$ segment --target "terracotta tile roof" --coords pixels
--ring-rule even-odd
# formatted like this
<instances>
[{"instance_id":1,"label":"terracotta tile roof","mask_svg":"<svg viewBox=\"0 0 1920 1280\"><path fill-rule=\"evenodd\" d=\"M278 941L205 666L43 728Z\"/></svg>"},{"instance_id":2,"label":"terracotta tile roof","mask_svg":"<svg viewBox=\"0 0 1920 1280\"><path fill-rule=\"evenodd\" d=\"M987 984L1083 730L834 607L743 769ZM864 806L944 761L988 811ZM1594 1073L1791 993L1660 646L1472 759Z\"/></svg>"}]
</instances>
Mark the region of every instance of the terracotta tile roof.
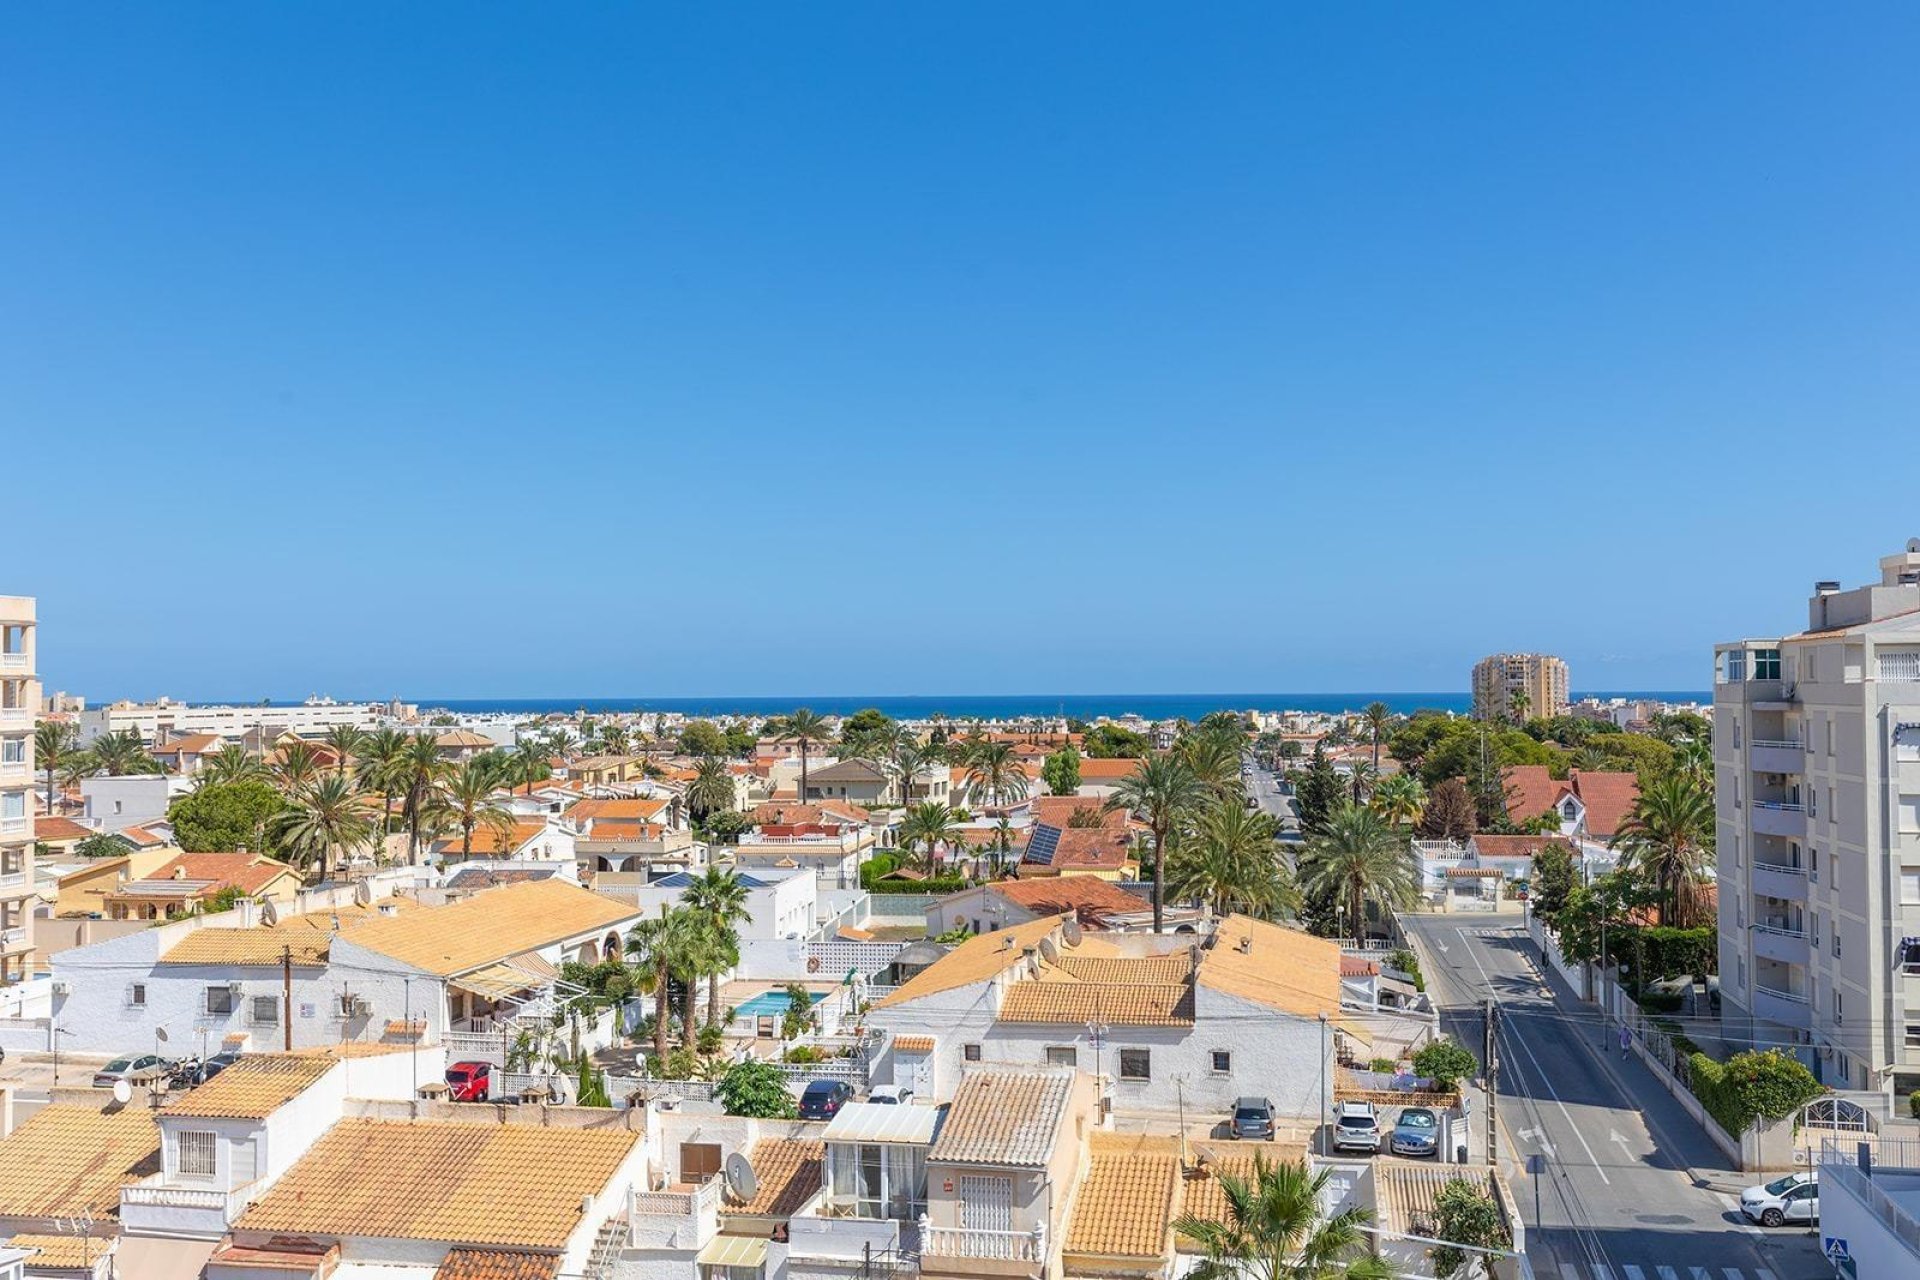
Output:
<instances>
[{"instance_id":1,"label":"terracotta tile roof","mask_svg":"<svg viewBox=\"0 0 1920 1280\"><path fill-rule=\"evenodd\" d=\"M988 887L990 891L1036 914L1055 915L1071 912L1097 920L1100 913L1117 915L1151 910L1151 903L1106 880L1091 876L1067 876L994 881Z\"/></svg>"},{"instance_id":2,"label":"terracotta tile roof","mask_svg":"<svg viewBox=\"0 0 1920 1280\"><path fill-rule=\"evenodd\" d=\"M216 749L223 740L217 735L202 733L195 733L175 738L150 750L149 754L157 757L167 755L194 754L203 754Z\"/></svg>"},{"instance_id":3,"label":"terracotta tile roof","mask_svg":"<svg viewBox=\"0 0 1920 1280\"><path fill-rule=\"evenodd\" d=\"M1303 1017L1338 1014L1340 1008L1339 949L1336 943L1298 931L1236 914L1223 920L1200 962L1197 979L1203 986Z\"/></svg>"},{"instance_id":4,"label":"terracotta tile roof","mask_svg":"<svg viewBox=\"0 0 1920 1280\"><path fill-rule=\"evenodd\" d=\"M559 1254L540 1254L483 1249L458 1248L449 1251L435 1273L435 1280L553 1280L562 1261Z\"/></svg>"},{"instance_id":5,"label":"terracotta tile roof","mask_svg":"<svg viewBox=\"0 0 1920 1280\"><path fill-rule=\"evenodd\" d=\"M895 1006L924 996L969 985L997 975L1021 960L1026 948L1033 947L1059 927L1062 918L1048 917L1003 930L970 938L879 1002L877 1007Z\"/></svg>"},{"instance_id":6,"label":"terracotta tile roof","mask_svg":"<svg viewBox=\"0 0 1920 1280\"><path fill-rule=\"evenodd\" d=\"M1185 983L1192 974L1192 962L1184 953L1164 956L1086 955L1067 951L1060 956L1058 970L1078 980L1093 983L1127 983L1174 984Z\"/></svg>"},{"instance_id":7,"label":"terracotta tile roof","mask_svg":"<svg viewBox=\"0 0 1920 1280\"><path fill-rule=\"evenodd\" d=\"M1082 782L1107 783L1116 782L1130 776L1141 768L1143 762L1136 758L1089 758L1081 759L1080 770Z\"/></svg>"},{"instance_id":8,"label":"terracotta tile roof","mask_svg":"<svg viewBox=\"0 0 1920 1280\"><path fill-rule=\"evenodd\" d=\"M235 1225L235 1230L441 1241L467 1245L560 1249L581 1222L583 1196L600 1197L640 1137L622 1129L550 1129L525 1126L342 1119L320 1138Z\"/></svg>"},{"instance_id":9,"label":"terracotta tile roof","mask_svg":"<svg viewBox=\"0 0 1920 1280\"><path fill-rule=\"evenodd\" d=\"M34 839L43 842L60 842L85 839L98 833L69 818L57 816L53 817L42 816L36 819L34 826Z\"/></svg>"},{"instance_id":10,"label":"terracotta tile roof","mask_svg":"<svg viewBox=\"0 0 1920 1280\"><path fill-rule=\"evenodd\" d=\"M844 802L828 800L802 804L792 800L773 800L756 805L751 815L755 825L802 825L826 823L867 823L872 815L865 808Z\"/></svg>"},{"instance_id":11,"label":"terracotta tile roof","mask_svg":"<svg viewBox=\"0 0 1920 1280\"><path fill-rule=\"evenodd\" d=\"M70 1270L79 1271L95 1267L106 1255L115 1243L114 1237L98 1234L88 1237L75 1235L22 1233L9 1238L0 1238L0 1244L31 1252L26 1264L37 1274L51 1270Z\"/></svg>"},{"instance_id":12,"label":"terracotta tile roof","mask_svg":"<svg viewBox=\"0 0 1920 1280\"><path fill-rule=\"evenodd\" d=\"M1179 1158L1176 1140L1169 1138L1096 1132L1090 1135L1087 1171L1066 1230L1063 1252L1098 1257L1139 1259L1164 1257L1170 1250L1171 1223L1179 1177Z\"/></svg>"},{"instance_id":13,"label":"terracotta tile roof","mask_svg":"<svg viewBox=\"0 0 1920 1280\"><path fill-rule=\"evenodd\" d=\"M299 1095L334 1068L336 1059L315 1055L273 1054L247 1054L205 1083L191 1089L167 1107L165 1114L185 1117L263 1119Z\"/></svg>"},{"instance_id":14,"label":"terracotta tile roof","mask_svg":"<svg viewBox=\"0 0 1920 1280\"><path fill-rule=\"evenodd\" d=\"M117 1218L121 1186L160 1171L159 1135L151 1111L141 1105L112 1110L55 1102L36 1112L0 1143L0 1216L44 1217L90 1211L98 1218Z\"/></svg>"},{"instance_id":15,"label":"terracotta tile roof","mask_svg":"<svg viewBox=\"0 0 1920 1280\"><path fill-rule=\"evenodd\" d=\"M659 824L613 819L594 819L580 839L589 842L629 842L659 840L664 833L665 828Z\"/></svg>"},{"instance_id":16,"label":"terracotta tile roof","mask_svg":"<svg viewBox=\"0 0 1920 1280\"><path fill-rule=\"evenodd\" d=\"M1124 828L1127 824L1127 813L1121 809L1107 809L1103 799L1097 797L1075 796L1040 796L1031 801L1033 818L1036 823L1043 823L1064 829L1069 827L1074 812L1084 810L1100 816L1102 826Z\"/></svg>"},{"instance_id":17,"label":"terracotta tile roof","mask_svg":"<svg viewBox=\"0 0 1920 1280\"><path fill-rule=\"evenodd\" d=\"M1191 989L1183 982L1178 984L1085 982L1037 979L1017 982L1007 990L997 1015L999 1021L1026 1023L1081 1024L1096 1020L1119 1026L1192 1026L1194 1019Z\"/></svg>"},{"instance_id":18,"label":"terracotta tile roof","mask_svg":"<svg viewBox=\"0 0 1920 1280\"><path fill-rule=\"evenodd\" d=\"M548 829L545 821L526 819L514 821L503 839L499 829L483 824L473 830L469 847L473 857L512 853L544 834ZM436 842L434 848L438 853L457 852L462 848L462 838L457 833Z\"/></svg>"},{"instance_id":19,"label":"terracotta tile roof","mask_svg":"<svg viewBox=\"0 0 1920 1280\"><path fill-rule=\"evenodd\" d=\"M1131 835L1123 828L1074 828L1056 829L1036 824L1033 830L1036 834L1044 830L1057 830L1052 857L1046 862L1022 862L1022 875L1029 875L1070 870L1118 870L1126 867L1131 850Z\"/></svg>"},{"instance_id":20,"label":"terracotta tile roof","mask_svg":"<svg viewBox=\"0 0 1920 1280\"><path fill-rule=\"evenodd\" d=\"M448 977L579 935L633 923L638 917L637 909L557 878L495 887L448 905L376 918L352 930L351 942L431 973Z\"/></svg>"},{"instance_id":21,"label":"terracotta tile roof","mask_svg":"<svg viewBox=\"0 0 1920 1280\"><path fill-rule=\"evenodd\" d=\"M1491 1194L1491 1181L1485 1172L1453 1166L1382 1160L1374 1162L1379 1226L1399 1234L1412 1234L1416 1220L1431 1226L1438 1192L1449 1182L1457 1178L1465 1178Z\"/></svg>"},{"instance_id":22,"label":"terracotta tile roof","mask_svg":"<svg viewBox=\"0 0 1920 1280\"><path fill-rule=\"evenodd\" d=\"M728 1202L723 1211L730 1216L789 1218L822 1186L824 1142L816 1140L761 1138L749 1149L748 1158L756 1177L757 1187L755 1197L743 1203Z\"/></svg>"},{"instance_id":23,"label":"terracotta tile roof","mask_svg":"<svg viewBox=\"0 0 1920 1280\"><path fill-rule=\"evenodd\" d=\"M1220 1179L1223 1174L1251 1181L1255 1171L1255 1157L1243 1154L1216 1155L1209 1153L1204 1163L1180 1180L1179 1200L1173 1219L1191 1215L1205 1220L1224 1223L1228 1221L1227 1199Z\"/></svg>"},{"instance_id":24,"label":"terracotta tile roof","mask_svg":"<svg viewBox=\"0 0 1920 1280\"><path fill-rule=\"evenodd\" d=\"M930 1036L895 1036L892 1043L897 1052L911 1054L930 1054L935 1048L935 1039Z\"/></svg>"},{"instance_id":25,"label":"terracotta tile roof","mask_svg":"<svg viewBox=\"0 0 1920 1280\"><path fill-rule=\"evenodd\" d=\"M1072 1070L994 1071L970 1071L963 1076L944 1123L927 1156L929 1161L1014 1166L1043 1167L1051 1157L1071 1094L1074 1078Z\"/></svg>"},{"instance_id":26,"label":"terracotta tile roof","mask_svg":"<svg viewBox=\"0 0 1920 1280\"><path fill-rule=\"evenodd\" d=\"M1567 789L1566 783L1553 779L1546 765L1520 765L1503 768L1501 775L1508 816L1516 823L1526 822L1553 809Z\"/></svg>"},{"instance_id":27,"label":"terracotta tile roof","mask_svg":"<svg viewBox=\"0 0 1920 1280\"><path fill-rule=\"evenodd\" d=\"M1361 977L1378 975L1380 971L1379 962L1357 956L1349 956L1342 954L1340 962L1340 976L1345 977Z\"/></svg>"},{"instance_id":28,"label":"terracotta tile roof","mask_svg":"<svg viewBox=\"0 0 1920 1280\"><path fill-rule=\"evenodd\" d=\"M856 758L849 758L824 767L812 767L809 771L809 784L821 782L883 783L890 777L885 771L868 761Z\"/></svg>"},{"instance_id":29,"label":"terracotta tile roof","mask_svg":"<svg viewBox=\"0 0 1920 1280\"><path fill-rule=\"evenodd\" d=\"M1563 837L1544 835L1502 835L1481 833L1470 837L1470 843L1482 856L1501 857L1531 857L1551 846L1572 847Z\"/></svg>"},{"instance_id":30,"label":"terracotta tile roof","mask_svg":"<svg viewBox=\"0 0 1920 1280\"><path fill-rule=\"evenodd\" d=\"M438 734L435 739L435 746L442 748L461 748L490 749L496 745L493 740L485 736L468 730L456 729Z\"/></svg>"},{"instance_id":31,"label":"terracotta tile roof","mask_svg":"<svg viewBox=\"0 0 1920 1280\"><path fill-rule=\"evenodd\" d=\"M259 893L275 881L289 875L298 880L299 873L288 864L256 853L240 852L210 852L206 853L185 853L173 858L136 883L153 884L174 879L213 882L210 893L232 886L250 897Z\"/></svg>"},{"instance_id":32,"label":"terracotta tile roof","mask_svg":"<svg viewBox=\"0 0 1920 1280\"><path fill-rule=\"evenodd\" d=\"M335 934L336 919L342 936L369 921L381 918L379 908L383 905L404 913L425 910L412 898L388 898L367 906L356 905L284 918L276 925L247 928L202 927L184 937L159 958L160 965L181 964L263 966L281 964L283 949L290 947L295 964L312 965L324 962Z\"/></svg>"},{"instance_id":33,"label":"terracotta tile roof","mask_svg":"<svg viewBox=\"0 0 1920 1280\"><path fill-rule=\"evenodd\" d=\"M585 799L577 802L566 811L566 816L581 821L592 819L624 819L638 822L653 818L668 808L671 802L668 797L644 798Z\"/></svg>"},{"instance_id":34,"label":"terracotta tile roof","mask_svg":"<svg viewBox=\"0 0 1920 1280\"><path fill-rule=\"evenodd\" d=\"M137 825L125 828L115 834L139 848L152 848L163 847L170 843L170 838L151 830L146 825Z\"/></svg>"},{"instance_id":35,"label":"terracotta tile roof","mask_svg":"<svg viewBox=\"0 0 1920 1280\"><path fill-rule=\"evenodd\" d=\"M1585 807L1584 825L1588 834L1599 839L1610 839L1620 830L1638 799L1638 779L1633 772L1591 772L1570 770L1569 781L1571 788Z\"/></svg>"}]
</instances>

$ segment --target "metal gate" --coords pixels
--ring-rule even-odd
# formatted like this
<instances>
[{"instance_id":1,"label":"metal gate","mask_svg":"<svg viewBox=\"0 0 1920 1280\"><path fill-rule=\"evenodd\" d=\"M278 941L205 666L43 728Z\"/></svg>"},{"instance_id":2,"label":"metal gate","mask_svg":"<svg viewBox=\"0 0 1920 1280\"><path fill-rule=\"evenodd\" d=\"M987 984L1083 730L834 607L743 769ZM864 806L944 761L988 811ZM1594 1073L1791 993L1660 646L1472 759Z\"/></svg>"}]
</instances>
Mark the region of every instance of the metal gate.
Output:
<instances>
[{"instance_id":1,"label":"metal gate","mask_svg":"<svg viewBox=\"0 0 1920 1280\"><path fill-rule=\"evenodd\" d=\"M1012 1184L1009 1178L996 1176L962 1175L959 1180L959 1189L962 1200L962 1225L968 1229L1001 1232L1012 1232Z\"/></svg>"},{"instance_id":2,"label":"metal gate","mask_svg":"<svg viewBox=\"0 0 1920 1280\"><path fill-rule=\"evenodd\" d=\"M1802 1110L1800 1120L1801 1127L1843 1132L1867 1132L1870 1127L1868 1112L1860 1105L1841 1098L1820 1098L1808 1104Z\"/></svg>"}]
</instances>

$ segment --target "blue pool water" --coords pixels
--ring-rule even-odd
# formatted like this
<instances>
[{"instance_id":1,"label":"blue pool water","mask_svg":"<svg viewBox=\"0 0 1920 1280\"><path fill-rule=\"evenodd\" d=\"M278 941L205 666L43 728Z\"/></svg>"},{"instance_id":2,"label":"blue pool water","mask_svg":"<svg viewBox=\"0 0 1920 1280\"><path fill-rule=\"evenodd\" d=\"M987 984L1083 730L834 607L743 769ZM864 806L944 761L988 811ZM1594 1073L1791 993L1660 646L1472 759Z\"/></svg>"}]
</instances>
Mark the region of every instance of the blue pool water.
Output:
<instances>
[{"instance_id":1,"label":"blue pool water","mask_svg":"<svg viewBox=\"0 0 1920 1280\"><path fill-rule=\"evenodd\" d=\"M784 1015L791 1007L791 998L786 991L766 991L758 994L736 1007L740 1016L773 1016Z\"/></svg>"}]
</instances>

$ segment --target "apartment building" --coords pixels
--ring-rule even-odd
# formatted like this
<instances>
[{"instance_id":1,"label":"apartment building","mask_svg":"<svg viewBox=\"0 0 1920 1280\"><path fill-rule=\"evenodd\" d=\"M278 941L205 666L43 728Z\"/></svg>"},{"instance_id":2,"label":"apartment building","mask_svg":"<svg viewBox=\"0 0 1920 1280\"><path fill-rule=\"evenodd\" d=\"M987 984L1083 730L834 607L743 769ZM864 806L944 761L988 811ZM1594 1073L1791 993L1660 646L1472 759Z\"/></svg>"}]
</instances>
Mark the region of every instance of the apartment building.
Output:
<instances>
[{"instance_id":1,"label":"apartment building","mask_svg":"<svg viewBox=\"0 0 1920 1280\"><path fill-rule=\"evenodd\" d=\"M1556 656L1533 653L1503 653L1486 657L1473 667L1472 684L1475 718L1493 720L1550 717L1566 714L1569 706L1568 664Z\"/></svg>"},{"instance_id":2,"label":"apartment building","mask_svg":"<svg viewBox=\"0 0 1920 1280\"><path fill-rule=\"evenodd\" d=\"M34 766L33 731L40 695L36 674L36 601L31 597L0 596L0 987L30 978L33 970L34 818L31 808Z\"/></svg>"},{"instance_id":3,"label":"apartment building","mask_svg":"<svg viewBox=\"0 0 1920 1280\"><path fill-rule=\"evenodd\" d=\"M221 705L190 705L163 698L145 704L125 700L82 711L78 718L81 744L86 745L105 734L134 730L145 742L157 745L188 735L208 735L222 740L237 740L258 727L271 727L274 735L287 731L302 736L316 736L337 725L370 728L386 720L399 719L407 707L399 703L339 703L318 699L298 706Z\"/></svg>"},{"instance_id":4,"label":"apartment building","mask_svg":"<svg viewBox=\"0 0 1920 1280\"><path fill-rule=\"evenodd\" d=\"M1841 1089L1907 1092L1920 1084L1920 538L1880 561L1881 581L1845 592L1833 580L1817 583L1810 601L1808 629L1794 635L1722 643L1715 650L1715 761L1717 792L1720 962L1725 1032L1764 1045L1793 1046L1822 1080Z\"/></svg>"}]
</instances>

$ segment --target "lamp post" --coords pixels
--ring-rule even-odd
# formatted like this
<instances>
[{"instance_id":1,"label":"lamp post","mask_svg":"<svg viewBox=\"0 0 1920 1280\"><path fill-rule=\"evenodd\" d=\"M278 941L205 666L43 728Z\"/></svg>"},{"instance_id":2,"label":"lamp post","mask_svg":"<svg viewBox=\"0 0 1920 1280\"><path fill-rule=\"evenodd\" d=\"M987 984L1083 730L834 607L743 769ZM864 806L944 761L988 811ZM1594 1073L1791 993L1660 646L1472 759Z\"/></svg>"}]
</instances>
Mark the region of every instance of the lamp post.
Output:
<instances>
[{"instance_id":1,"label":"lamp post","mask_svg":"<svg viewBox=\"0 0 1920 1280\"><path fill-rule=\"evenodd\" d=\"M1326 1075L1327 1057L1327 1039L1328 1019L1326 1013L1321 1013L1318 1018L1320 1029L1319 1082L1320 1122L1316 1137L1319 1153L1324 1157L1326 1153L1327 1103Z\"/></svg>"}]
</instances>

